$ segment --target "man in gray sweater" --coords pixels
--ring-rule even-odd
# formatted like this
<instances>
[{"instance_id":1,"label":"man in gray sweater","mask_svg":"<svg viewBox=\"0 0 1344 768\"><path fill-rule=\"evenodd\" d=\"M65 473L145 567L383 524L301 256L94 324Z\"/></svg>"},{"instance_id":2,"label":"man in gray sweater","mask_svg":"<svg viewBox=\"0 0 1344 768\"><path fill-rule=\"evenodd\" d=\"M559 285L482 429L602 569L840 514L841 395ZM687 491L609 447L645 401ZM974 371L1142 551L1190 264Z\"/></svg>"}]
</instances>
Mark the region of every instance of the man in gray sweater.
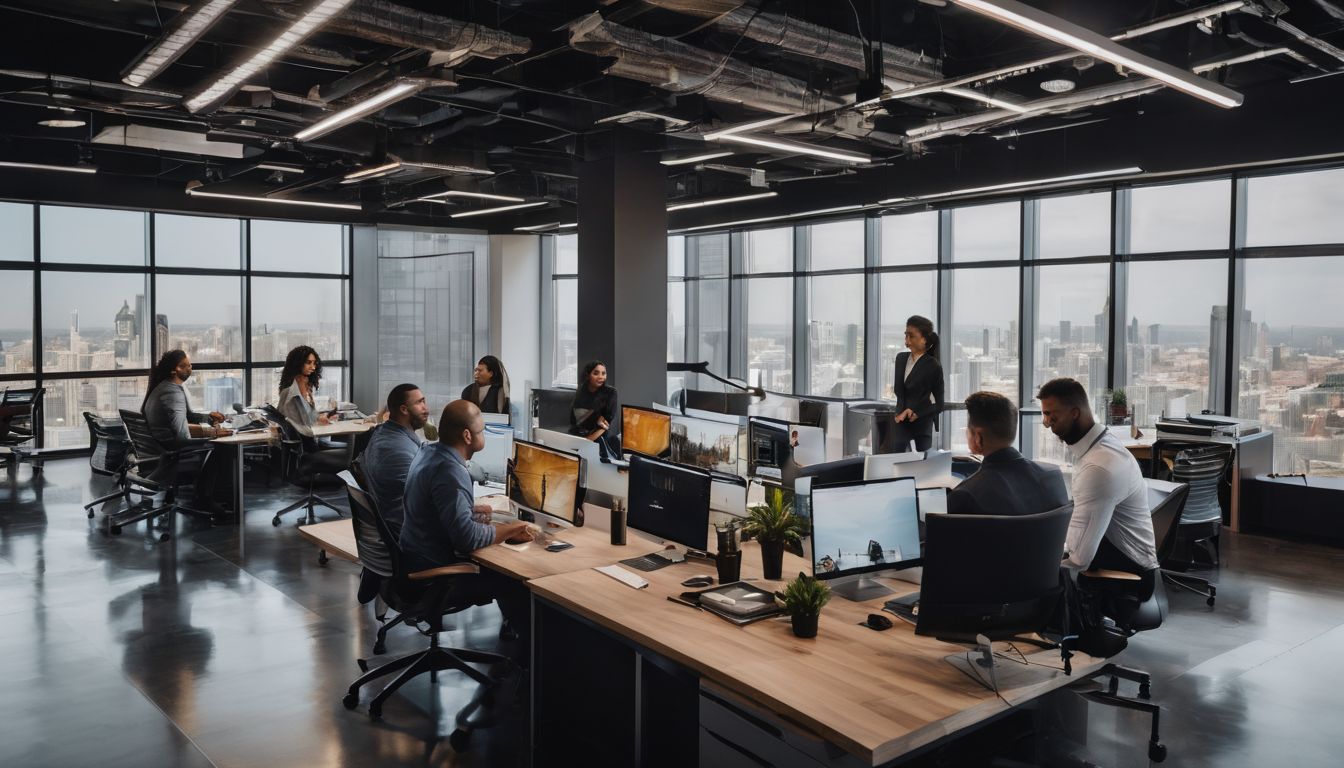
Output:
<instances>
[{"instance_id":1,"label":"man in gray sweater","mask_svg":"<svg viewBox=\"0 0 1344 768\"><path fill-rule=\"evenodd\" d=\"M205 414L192 411L184 385L193 371L190 357L183 350L174 350L164 354L151 372L149 390L142 404L142 411L155 438L167 450L206 448L209 439L230 435L231 431L218 425L224 421L224 416L217 412ZM189 471L200 463L194 483L194 506L201 511L217 515L227 514L227 510L214 498L220 476L227 471L228 451L210 451L202 461L201 452L172 464L163 463L153 472L153 479L167 479L179 471Z\"/></svg>"}]
</instances>

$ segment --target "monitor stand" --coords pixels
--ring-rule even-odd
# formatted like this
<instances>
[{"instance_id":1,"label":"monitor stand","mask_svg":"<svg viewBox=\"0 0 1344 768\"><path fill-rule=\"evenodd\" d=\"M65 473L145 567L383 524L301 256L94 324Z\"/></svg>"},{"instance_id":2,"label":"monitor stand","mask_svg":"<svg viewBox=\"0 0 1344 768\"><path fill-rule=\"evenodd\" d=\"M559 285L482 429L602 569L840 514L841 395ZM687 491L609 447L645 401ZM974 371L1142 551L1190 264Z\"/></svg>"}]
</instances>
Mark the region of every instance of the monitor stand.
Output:
<instances>
[{"instance_id":1,"label":"monitor stand","mask_svg":"<svg viewBox=\"0 0 1344 768\"><path fill-rule=\"evenodd\" d=\"M893 590L873 579L863 576L842 578L829 583L832 593L854 602L863 602L895 593Z\"/></svg>"}]
</instances>

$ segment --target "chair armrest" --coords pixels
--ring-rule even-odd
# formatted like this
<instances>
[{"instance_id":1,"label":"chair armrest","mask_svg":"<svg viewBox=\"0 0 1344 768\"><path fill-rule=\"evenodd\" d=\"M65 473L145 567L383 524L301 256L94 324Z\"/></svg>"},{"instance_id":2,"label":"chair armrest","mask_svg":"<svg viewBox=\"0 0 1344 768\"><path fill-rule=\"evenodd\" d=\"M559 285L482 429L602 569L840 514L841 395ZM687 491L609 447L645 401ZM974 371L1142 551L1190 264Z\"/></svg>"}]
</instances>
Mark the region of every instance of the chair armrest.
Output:
<instances>
[{"instance_id":1,"label":"chair armrest","mask_svg":"<svg viewBox=\"0 0 1344 768\"><path fill-rule=\"evenodd\" d=\"M407 575L409 579L418 581L432 579L444 576L474 574L479 573L479 566L468 563L459 563L415 572Z\"/></svg>"},{"instance_id":2,"label":"chair armrest","mask_svg":"<svg viewBox=\"0 0 1344 768\"><path fill-rule=\"evenodd\" d=\"M1093 569L1081 573L1080 575L1088 578L1097 579L1104 579L1126 581L1142 581L1142 576L1127 572L1104 569Z\"/></svg>"}]
</instances>

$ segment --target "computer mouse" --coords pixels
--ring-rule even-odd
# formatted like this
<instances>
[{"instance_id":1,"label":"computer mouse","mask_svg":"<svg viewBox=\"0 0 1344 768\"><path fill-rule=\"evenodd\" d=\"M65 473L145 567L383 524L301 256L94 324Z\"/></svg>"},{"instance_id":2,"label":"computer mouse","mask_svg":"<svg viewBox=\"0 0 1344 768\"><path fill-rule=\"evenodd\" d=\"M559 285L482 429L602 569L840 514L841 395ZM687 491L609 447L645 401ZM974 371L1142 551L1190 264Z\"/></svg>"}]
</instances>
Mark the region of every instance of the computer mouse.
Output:
<instances>
[{"instance_id":1,"label":"computer mouse","mask_svg":"<svg viewBox=\"0 0 1344 768\"><path fill-rule=\"evenodd\" d=\"M687 587L704 587L711 586L714 582L714 578L709 575L696 575L682 582L681 585Z\"/></svg>"},{"instance_id":2,"label":"computer mouse","mask_svg":"<svg viewBox=\"0 0 1344 768\"><path fill-rule=\"evenodd\" d=\"M867 616L866 625L870 628L879 631L888 630L892 625L892 621L887 617L878 613L872 613Z\"/></svg>"}]
</instances>

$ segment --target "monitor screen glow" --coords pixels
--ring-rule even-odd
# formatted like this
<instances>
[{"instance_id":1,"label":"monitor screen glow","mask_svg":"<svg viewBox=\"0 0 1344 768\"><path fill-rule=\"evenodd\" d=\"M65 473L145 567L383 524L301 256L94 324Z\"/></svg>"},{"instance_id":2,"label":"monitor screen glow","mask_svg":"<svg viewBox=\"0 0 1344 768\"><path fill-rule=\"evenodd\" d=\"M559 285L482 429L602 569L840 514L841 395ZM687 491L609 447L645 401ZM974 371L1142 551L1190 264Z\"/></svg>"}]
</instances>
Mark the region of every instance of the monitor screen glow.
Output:
<instances>
[{"instance_id":1,"label":"monitor screen glow","mask_svg":"<svg viewBox=\"0 0 1344 768\"><path fill-rule=\"evenodd\" d=\"M576 513L578 505L581 470L581 459L576 455L517 439L513 445L513 468L508 474L508 496L510 500L526 510L543 513L572 524L577 524Z\"/></svg>"},{"instance_id":2,"label":"monitor screen glow","mask_svg":"<svg viewBox=\"0 0 1344 768\"><path fill-rule=\"evenodd\" d=\"M907 478L813 487L811 493L814 574L819 578L828 579L872 571L899 568L917 564L921 555L918 525L918 503L914 480Z\"/></svg>"}]
</instances>

